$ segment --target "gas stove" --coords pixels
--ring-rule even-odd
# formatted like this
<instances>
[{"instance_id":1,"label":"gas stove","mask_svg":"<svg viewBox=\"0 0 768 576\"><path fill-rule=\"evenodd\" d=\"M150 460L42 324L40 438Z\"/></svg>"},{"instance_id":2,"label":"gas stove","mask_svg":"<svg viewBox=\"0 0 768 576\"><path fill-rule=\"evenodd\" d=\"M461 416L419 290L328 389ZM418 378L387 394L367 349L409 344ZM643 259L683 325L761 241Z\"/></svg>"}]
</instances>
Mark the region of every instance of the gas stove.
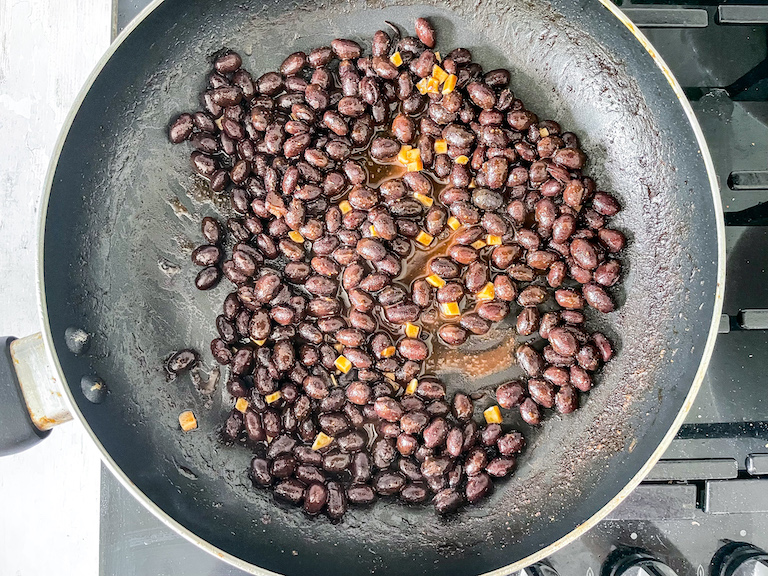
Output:
<instances>
[{"instance_id":1,"label":"gas stove","mask_svg":"<svg viewBox=\"0 0 768 576\"><path fill-rule=\"evenodd\" d=\"M764 362L768 348L768 108L768 5L740 5L704 0L672 3L668 0L617 2L645 33L684 87L707 139L717 172L726 222L727 276L724 306L716 348L697 400L671 446L646 479L619 507L589 532L541 563L523 570L519 576L694 576L768 576L768 490L768 383ZM100 572L109 576L177 575L239 575L244 573L203 552L158 521L127 493L108 471L102 469L101 494ZM114 0L113 35L118 34L149 0Z\"/></svg>"}]
</instances>

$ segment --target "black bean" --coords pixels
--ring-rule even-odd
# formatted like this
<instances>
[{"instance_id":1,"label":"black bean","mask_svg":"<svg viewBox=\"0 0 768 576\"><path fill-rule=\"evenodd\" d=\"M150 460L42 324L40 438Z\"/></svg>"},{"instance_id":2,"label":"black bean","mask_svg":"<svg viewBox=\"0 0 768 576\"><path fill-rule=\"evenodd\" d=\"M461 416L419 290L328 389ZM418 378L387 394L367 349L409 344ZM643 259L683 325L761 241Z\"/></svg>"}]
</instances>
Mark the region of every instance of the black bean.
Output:
<instances>
[{"instance_id":1,"label":"black bean","mask_svg":"<svg viewBox=\"0 0 768 576\"><path fill-rule=\"evenodd\" d=\"M601 312L605 313L609 313L613 311L615 307L611 298L603 287L595 283L589 283L582 286L582 291L584 298L589 305Z\"/></svg>"},{"instance_id":2,"label":"black bean","mask_svg":"<svg viewBox=\"0 0 768 576\"><path fill-rule=\"evenodd\" d=\"M179 115L169 128L169 138L172 143L177 144L187 139L191 136L195 124L193 116L187 113L184 113Z\"/></svg>"},{"instance_id":3,"label":"black bean","mask_svg":"<svg viewBox=\"0 0 768 576\"><path fill-rule=\"evenodd\" d=\"M327 493L326 512L331 519L340 519L346 513L347 507L347 502L344 490L339 483L333 481L327 483Z\"/></svg>"},{"instance_id":4,"label":"black bean","mask_svg":"<svg viewBox=\"0 0 768 576\"><path fill-rule=\"evenodd\" d=\"M434 497L433 501L436 511L441 514L449 514L455 512L461 505L463 500L461 495L457 493L454 489L447 488L439 491Z\"/></svg>"},{"instance_id":5,"label":"black bean","mask_svg":"<svg viewBox=\"0 0 768 576\"><path fill-rule=\"evenodd\" d=\"M531 425L539 425L541 416L539 409L536 404L531 398L527 398L520 406L520 411L522 419L527 423Z\"/></svg>"},{"instance_id":6,"label":"black bean","mask_svg":"<svg viewBox=\"0 0 768 576\"><path fill-rule=\"evenodd\" d=\"M358 43L352 40L346 39L336 39L331 42L331 48L334 54L341 60L351 60L361 57L362 49Z\"/></svg>"},{"instance_id":7,"label":"black bean","mask_svg":"<svg viewBox=\"0 0 768 576\"><path fill-rule=\"evenodd\" d=\"M323 456L323 469L328 472L336 474L340 473L346 470L350 467L352 460L352 456L347 453L336 451L331 451Z\"/></svg>"},{"instance_id":8,"label":"black bean","mask_svg":"<svg viewBox=\"0 0 768 576\"><path fill-rule=\"evenodd\" d=\"M435 28L424 18L418 18L415 23L415 31L418 38L426 47L431 48L435 47Z\"/></svg>"},{"instance_id":9,"label":"black bean","mask_svg":"<svg viewBox=\"0 0 768 576\"><path fill-rule=\"evenodd\" d=\"M214 287L219 281L221 277L221 271L215 266L209 266L202 269L197 275L195 281L196 287L200 290L208 290Z\"/></svg>"},{"instance_id":10,"label":"black bean","mask_svg":"<svg viewBox=\"0 0 768 576\"><path fill-rule=\"evenodd\" d=\"M464 343L468 336L467 331L455 324L443 324L438 330L438 335L442 341L449 345L456 346Z\"/></svg>"},{"instance_id":11,"label":"black bean","mask_svg":"<svg viewBox=\"0 0 768 576\"><path fill-rule=\"evenodd\" d=\"M254 485L259 486L267 486L271 485L273 478L269 470L269 463L265 458L254 457L251 462L249 473L250 478Z\"/></svg>"},{"instance_id":12,"label":"black bean","mask_svg":"<svg viewBox=\"0 0 768 576\"><path fill-rule=\"evenodd\" d=\"M357 505L365 505L370 504L375 501L376 497L374 490L371 486L364 484L352 484L347 489L347 498L350 503Z\"/></svg>"},{"instance_id":13,"label":"black bean","mask_svg":"<svg viewBox=\"0 0 768 576\"><path fill-rule=\"evenodd\" d=\"M465 147L471 145L475 139L475 135L470 130L459 124L452 123L445 127L442 132L442 137L451 145L459 147Z\"/></svg>"},{"instance_id":14,"label":"black bean","mask_svg":"<svg viewBox=\"0 0 768 576\"><path fill-rule=\"evenodd\" d=\"M275 487L274 490L275 497L295 505L301 504L304 495L305 488L303 483L298 480L291 478L279 482Z\"/></svg>"}]
</instances>

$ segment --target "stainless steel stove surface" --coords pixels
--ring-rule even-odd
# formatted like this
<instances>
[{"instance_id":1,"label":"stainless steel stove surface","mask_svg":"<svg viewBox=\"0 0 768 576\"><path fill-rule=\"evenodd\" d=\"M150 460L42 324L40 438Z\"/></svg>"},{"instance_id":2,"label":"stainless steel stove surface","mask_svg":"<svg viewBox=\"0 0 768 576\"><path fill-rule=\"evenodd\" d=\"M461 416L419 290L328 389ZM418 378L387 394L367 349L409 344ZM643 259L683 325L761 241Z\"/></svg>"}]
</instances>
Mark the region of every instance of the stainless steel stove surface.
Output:
<instances>
[{"instance_id":1,"label":"stainless steel stove surface","mask_svg":"<svg viewBox=\"0 0 768 576\"><path fill-rule=\"evenodd\" d=\"M662 460L630 497L592 530L539 565L523 570L524 575L681 576L768 576L768 559L761 550L768 550L768 381L765 362L768 349L768 100L768 5L739 5L703 0L671 5L667 0L623 2L627 15L640 25L685 89L707 138L719 179L727 229L727 277L723 320L711 364L692 411ZM102 471L102 493L100 559L101 574L113 576L176 575L231 575L244 574L183 540L138 504L107 471ZM147 0L115 0L114 31L119 31L147 4Z\"/></svg>"}]
</instances>

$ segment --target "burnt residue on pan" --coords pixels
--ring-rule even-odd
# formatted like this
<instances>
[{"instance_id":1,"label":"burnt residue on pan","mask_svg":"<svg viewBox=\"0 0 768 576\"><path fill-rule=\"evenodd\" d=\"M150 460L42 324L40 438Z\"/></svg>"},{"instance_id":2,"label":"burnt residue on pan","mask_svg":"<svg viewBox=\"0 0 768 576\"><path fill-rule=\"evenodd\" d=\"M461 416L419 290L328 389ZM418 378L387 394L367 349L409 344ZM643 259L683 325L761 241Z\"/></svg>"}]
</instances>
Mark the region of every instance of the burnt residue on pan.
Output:
<instances>
[{"instance_id":1,"label":"burnt residue on pan","mask_svg":"<svg viewBox=\"0 0 768 576\"><path fill-rule=\"evenodd\" d=\"M221 549L251 563L281 573L335 574L341 557L347 574L451 572L474 575L526 558L571 531L607 503L644 464L681 408L702 354L712 313L717 257L714 214L706 171L689 124L662 74L629 33L597 3L557 0L553 5L530 1L367 2L342 3L167 0L128 38L92 88L67 139L54 182L45 235L45 290L56 349L76 400L90 427L132 482L175 520ZM255 491L246 479L249 451L221 444L216 431L231 403L221 384L211 393L201 393L188 375L168 381L161 360L173 350L191 346L201 351L205 369L214 367L207 350L212 322L226 289L225 283L210 292L197 292L188 250L200 240L196 223L203 215L226 214L226 206L189 175L188 165L166 140L167 119L198 106L192 99L204 85L208 57L225 45L242 53L254 74L275 68L286 54L339 37L368 38L388 20L408 29L417 16L429 16L439 30L438 49L467 46L488 69L500 64L513 70L512 89L543 118L553 118L578 134L591 160L588 173L619 198L625 208L612 222L630 237L621 309L595 324L617 343L619 354L602 372L582 409L565 417L549 416L539 430L524 429L531 444L513 478L500 484L488 501L449 520L438 519L431 510L381 502L371 509L354 509L336 526L324 517L309 520L298 510L274 505L269 492ZM110 386L108 401L94 407L80 398L77 384L84 373L98 373ZM62 336L67 326L81 326L94 336L90 354L76 357L67 353ZM178 413L194 409L199 429L184 435L178 430ZM476 381L481 390L503 377L492 370ZM504 353L510 347L502 337L494 345Z\"/></svg>"}]
</instances>

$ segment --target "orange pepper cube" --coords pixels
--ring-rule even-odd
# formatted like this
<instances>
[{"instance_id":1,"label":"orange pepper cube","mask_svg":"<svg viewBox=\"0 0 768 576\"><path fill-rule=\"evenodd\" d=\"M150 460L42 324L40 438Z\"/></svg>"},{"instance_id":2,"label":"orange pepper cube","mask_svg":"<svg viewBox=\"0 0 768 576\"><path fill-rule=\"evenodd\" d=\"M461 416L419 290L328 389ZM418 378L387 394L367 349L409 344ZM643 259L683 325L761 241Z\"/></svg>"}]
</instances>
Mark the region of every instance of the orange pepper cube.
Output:
<instances>
[{"instance_id":1,"label":"orange pepper cube","mask_svg":"<svg viewBox=\"0 0 768 576\"><path fill-rule=\"evenodd\" d=\"M488 424L501 424L503 420L502 415L498 404L490 407L483 412L485 419Z\"/></svg>"},{"instance_id":2,"label":"orange pepper cube","mask_svg":"<svg viewBox=\"0 0 768 576\"><path fill-rule=\"evenodd\" d=\"M410 145L403 145L400 150L397 156L397 160L402 164L407 165L409 161L408 154L412 148Z\"/></svg>"},{"instance_id":3,"label":"orange pepper cube","mask_svg":"<svg viewBox=\"0 0 768 576\"><path fill-rule=\"evenodd\" d=\"M420 330L419 326L415 325L408 321L405 326L405 333L407 337L412 338L416 338L419 334Z\"/></svg>"},{"instance_id":4,"label":"orange pepper cube","mask_svg":"<svg viewBox=\"0 0 768 576\"><path fill-rule=\"evenodd\" d=\"M443 314L448 317L454 317L459 315L460 311L459 306L457 302L449 302L440 304L440 309Z\"/></svg>"},{"instance_id":5,"label":"orange pepper cube","mask_svg":"<svg viewBox=\"0 0 768 576\"><path fill-rule=\"evenodd\" d=\"M186 432L193 430L197 428L197 422L195 417L192 411L183 411L179 416L179 422L182 430Z\"/></svg>"},{"instance_id":6,"label":"orange pepper cube","mask_svg":"<svg viewBox=\"0 0 768 576\"><path fill-rule=\"evenodd\" d=\"M334 438L320 431L316 437L312 445L312 450L319 450L329 445L333 442Z\"/></svg>"},{"instance_id":7,"label":"orange pepper cube","mask_svg":"<svg viewBox=\"0 0 768 576\"><path fill-rule=\"evenodd\" d=\"M388 358L393 356L396 352L396 348L394 346L390 346L386 348L380 354L382 358Z\"/></svg>"},{"instance_id":8,"label":"orange pepper cube","mask_svg":"<svg viewBox=\"0 0 768 576\"><path fill-rule=\"evenodd\" d=\"M421 151L417 148L412 148L407 151L406 155L408 162L413 162L421 159L420 152Z\"/></svg>"},{"instance_id":9,"label":"orange pepper cube","mask_svg":"<svg viewBox=\"0 0 768 576\"><path fill-rule=\"evenodd\" d=\"M420 231L416 238L417 242L425 246L430 245L433 240L433 236L423 231Z\"/></svg>"},{"instance_id":10,"label":"orange pepper cube","mask_svg":"<svg viewBox=\"0 0 768 576\"><path fill-rule=\"evenodd\" d=\"M421 171L423 168L423 163L421 159L420 158L416 160L407 164L407 171L410 172L414 172Z\"/></svg>"},{"instance_id":11,"label":"orange pepper cube","mask_svg":"<svg viewBox=\"0 0 768 576\"><path fill-rule=\"evenodd\" d=\"M443 86L442 93L447 94L455 90L456 85L457 81L457 76L453 74L449 74L445 80Z\"/></svg>"},{"instance_id":12,"label":"orange pepper cube","mask_svg":"<svg viewBox=\"0 0 768 576\"><path fill-rule=\"evenodd\" d=\"M443 83L448 77L448 73L439 66L438 64L433 65L432 76L437 79L439 83Z\"/></svg>"},{"instance_id":13,"label":"orange pepper cube","mask_svg":"<svg viewBox=\"0 0 768 576\"><path fill-rule=\"evenodd\" d=\"M495 297L495 292L494 283L488 282L481 291L476 294L476 298L479 300L493 300Z\"/></svg>"},{"instance_id":14,"label":"orange pepper cube","mask_svg":"<svg viewBox=\"0 0 768 576\"><path fill-rule=\"evenodd\" d=\"M352 366L351 361L341 354L335 361L334 364L336 368L345 373L348 373Z\"/></svg>"},{"instance_id":15,"label":"orange pepper cube","mask_svg":"<svg viewBox=\"0 0 768 576\"><path fill-rule=\"evenodd\" d=\"M426 281L434 287L439 288L443 287L446 283L445 280L434 274L427 276Z\"/></svg>"},{"instance_id":16,"label":"orange pepper cube","mask_svg":"<svg viewBox=\"0 0 768 576\"><path fill-rule=\"evenodd\" d=\"M420 193L414 193L413 197L425 206L429 208L433 205L433 199L430 197Z\"/></svg>"}]
</instances>

